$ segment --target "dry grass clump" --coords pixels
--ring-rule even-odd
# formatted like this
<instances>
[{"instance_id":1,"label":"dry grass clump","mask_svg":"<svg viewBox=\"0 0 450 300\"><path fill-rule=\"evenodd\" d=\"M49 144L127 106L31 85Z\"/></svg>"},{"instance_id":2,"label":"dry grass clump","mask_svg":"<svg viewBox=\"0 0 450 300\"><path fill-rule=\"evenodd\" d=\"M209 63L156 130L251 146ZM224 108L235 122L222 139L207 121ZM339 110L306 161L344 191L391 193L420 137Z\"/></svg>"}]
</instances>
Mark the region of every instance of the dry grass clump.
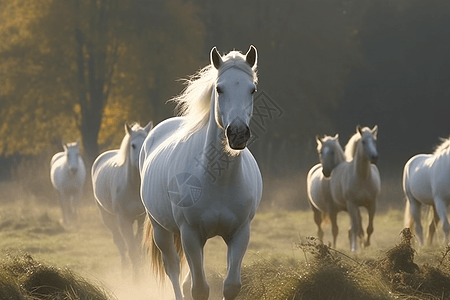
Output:
<instances>
[{"instance_id":1,"label":"dry grass clump","mask_svg":"<svg viewBox=\"0 0 450 300\"><path fill-rule=\"evenodd\" d=\"M385 253L375 264L376 267L385 278L393 292L397 294L397 299L428 299L432 300L436 299L450 299L450 262L449 258L450 248L448 244L443 252L442 258L438 264L434 266L427 264L420 266L414 263L415 252L411 245L411 241L413 237L409 228L404 228L401 233L401 242L397 245Z\"/></svg>"},{"instance_id":2,"label":"dry grass clump","mask_svg":"<svg viewBox=\"0 0 450 300\"><path fill-rule=\"evenodd\" d=\"M378 278L373 276L369 267L359 263L339 252L331 253L332 250L315 237L309 237L307 241L298 246L304 251L306 256L311 256L312 260L305 263L294 261L281 262L276 260L270 261L261 260L249 266L244 267L242 275L243 285L239 298L250 300L255 299L321 300L345 299L350 300L355 299L392 299L386 285Z\"/></svg>"},{"instance_id":3,"label":"dry grass clump","mask_svg":"<svg viewBox=\"0 0 450 300\"><path fill-rule=\"evenodd\" d=\"M0 264L0 299L20 299L47 300L51 299L72 300L106 300L112 298L102 288L98 287L73 273L67 269L59 269L51 266L47 266L35 261L29 254L24 254L19 256L8 255Z\"/></svg>"}]
</instances>

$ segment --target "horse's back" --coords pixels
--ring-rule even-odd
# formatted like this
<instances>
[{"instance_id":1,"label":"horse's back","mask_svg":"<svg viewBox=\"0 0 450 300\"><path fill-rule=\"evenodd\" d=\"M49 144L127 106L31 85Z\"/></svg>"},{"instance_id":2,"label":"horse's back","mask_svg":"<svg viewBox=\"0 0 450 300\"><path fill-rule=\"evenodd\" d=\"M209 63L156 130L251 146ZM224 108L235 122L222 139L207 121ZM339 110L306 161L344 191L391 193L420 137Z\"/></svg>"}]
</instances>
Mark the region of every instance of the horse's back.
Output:
<instances>
[{"instance_id":1,"label":"horse's back","mask_svg":"<svg viewBox=\"0 0 450 300\"><path fill-rule=\"evenodd\" d=\"M153 128L148 135L145 140L142 146L139 162L139 169L142 170L145 159L157 148L165 141L171 136L179 129L183 122L183 117L173 117L163 121Z\"/></svg>"},{"instance_id":2,"label":"horse's back","mask_svg":"<svg viewBox=\"0 0 450 300\"><path fill-rule=\"evenodd\" d=\"M318 164L313 166L308 173L307 178L307 191L309 200L315 207L321 211L327 211L327 205L328 201L331 201L331 195L329 183L329 179L325 178L322 173L322 164Z\"/></svg>"}]
</instances>

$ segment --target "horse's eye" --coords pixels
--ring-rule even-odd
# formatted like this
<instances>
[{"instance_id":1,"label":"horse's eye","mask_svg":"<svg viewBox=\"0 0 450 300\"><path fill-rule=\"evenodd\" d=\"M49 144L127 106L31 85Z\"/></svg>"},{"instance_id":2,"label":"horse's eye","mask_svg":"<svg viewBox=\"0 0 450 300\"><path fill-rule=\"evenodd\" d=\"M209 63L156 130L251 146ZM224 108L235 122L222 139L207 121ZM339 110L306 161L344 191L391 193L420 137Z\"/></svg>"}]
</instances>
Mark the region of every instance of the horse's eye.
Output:
<instances>
[{"instance_id":1,"label":"horse's eye","mask_svg":"<svg viewBox=\"0 0 450 300\"><path fill-rule=\"evenodd\" d=\"M218 94L222 94L223 92L223 90L218 86L217 85L216 90Z\"/></svg>"},{"instance_id":2,"label":"horse's eye","mask_svg":"<svg viewBox=\"0 0 450 300\"><path fill-rule=\"evenodd\" d=\"M256 91L256 88L253 88L251 92L252 95L256 93L257 89Z\"/></svg>"},{"instance_id":3,"label":"horse's eye","mask_svg":"<svg viewBox=\"0 0 450 300\"><path fill-rule=\"evenodd\" d=\"M136 149L136 145L134 144L133 144L130 146L134 149Z\"/></svg>"}]
</instances>

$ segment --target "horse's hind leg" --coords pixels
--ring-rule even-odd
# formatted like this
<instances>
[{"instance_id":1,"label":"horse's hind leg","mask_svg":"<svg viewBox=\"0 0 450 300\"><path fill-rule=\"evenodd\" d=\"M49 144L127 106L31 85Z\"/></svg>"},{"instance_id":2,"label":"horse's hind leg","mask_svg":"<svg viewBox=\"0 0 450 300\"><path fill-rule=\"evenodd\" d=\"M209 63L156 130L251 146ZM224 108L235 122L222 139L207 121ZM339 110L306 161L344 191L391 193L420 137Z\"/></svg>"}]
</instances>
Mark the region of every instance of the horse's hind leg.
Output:
<instances>
[{"instance_id":1,"label":"horse's hind leg","mask_svg":"<svg viewBox=\"0 0 450 300\"><path fill-rule=\"evenodd\" d=\"M411 197L407 197L410 204L410 210L411 216L413 219L415 223L415 229L416 235L419 241L420 245L423 245L423 231L421 223L421 205L418 201Z\"/></svg>"},{"instance_id":2,"label":"horse's hind leg","mask_svg":"<svg viewBox=\"0 0 450 300\"><path fill-rule=\"evenodd\" d=\"M113 239L114 243L118 249L121 259L122 270L126 269L128 263L126 255L126 249L127 251L126 245L118 225L119 224L118 219L115 215L108 213L102 206L97 203L98 208L99 208L103 223L111 232Z\"/></svg>"},{"instance_id":3,"label":"horse's hind leg","mask_svg":"<svg viewBox=\"0 0 450 300\"><path fill-rule=\"evenodd\" d=\"M433 212L433 217L430 222L429 227L428 235L428 239L427 241L428 245L432 245L432 241L436 230L437 225L439 222L439 216L434 205L433 204L430 208Z\"/></svg>"},{"instance_id":4,"label":"horse's hind leg","mask_svg":"<svg viewBox=\"0 0 450 300\"><path fill-rule=\"evenodd\" d=\"M443 200L445 199L437 198L435 201L436 210L442 223L443 230L445 237L445 243L449 243L450 225L447 217L447 213L446 202Z\"/></svg>"}]
</instances>

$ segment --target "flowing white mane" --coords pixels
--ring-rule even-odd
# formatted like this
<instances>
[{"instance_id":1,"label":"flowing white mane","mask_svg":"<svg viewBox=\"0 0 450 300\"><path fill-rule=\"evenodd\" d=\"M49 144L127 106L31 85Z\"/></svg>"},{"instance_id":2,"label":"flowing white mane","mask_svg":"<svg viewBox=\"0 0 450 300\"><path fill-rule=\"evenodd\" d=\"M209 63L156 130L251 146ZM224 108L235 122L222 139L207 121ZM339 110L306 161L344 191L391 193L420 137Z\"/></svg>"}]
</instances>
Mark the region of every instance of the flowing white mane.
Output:
<instances>
[{"instance_id":1,"label":"flowing white mane","mask_svg":"<svg viewBox=\"0 0 450 300\"><path fill-rule=\"evenodd\" d=\"M358 132L356 132L349 140L345 147L345 155L347 159L347 160L351 160L354 158L356 151L358 143L361 139L361 134Z\"/></svg>"},{"instance_id":2,"label":"flowing white mane","mask_svg":"<svg viewBox=\"0 0 450 300\"><path fill-rule=\"evenodd\" d=\"M446 139L441 138L442 143L436 147L434 152L433 153L434 156L439 156L443 154L448 154L450 151L450 137Z\"/></svg>"},{"instance_id":3,"label":"flowing white mane","mask_svg":"<svg viewBox=\"0 0 450 300\"><path fill-rule=\"evenodd\" d=\"M202 128L208 123L211 104L211 100L213 89L218 78L223 72L233 67L235 67L243 71L253 78L254 82L257 83L256 66L252 69L246 61L244 55L237 51L233 51L222 57L223 63L218 71L213 65L208 65L186 80L186 87L181 94L170 100L176 103L178 115L185 117L184 122L181 126L175 139L177 141L186 140L195 132Z\"/></svg>"}]
</instances>

